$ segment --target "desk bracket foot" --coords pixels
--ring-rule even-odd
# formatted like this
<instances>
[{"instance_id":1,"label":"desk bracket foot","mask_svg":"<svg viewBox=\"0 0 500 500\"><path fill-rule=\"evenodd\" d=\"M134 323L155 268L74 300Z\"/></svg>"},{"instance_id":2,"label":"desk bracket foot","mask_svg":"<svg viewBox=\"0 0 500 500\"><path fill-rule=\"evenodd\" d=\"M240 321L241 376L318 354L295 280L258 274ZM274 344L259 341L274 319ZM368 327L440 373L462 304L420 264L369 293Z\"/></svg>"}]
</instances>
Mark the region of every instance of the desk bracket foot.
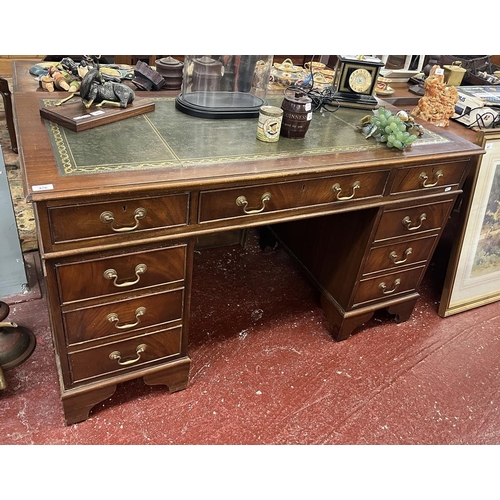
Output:
<instances>
[{"instance_id":1,"label":"desk bracket foot","mask_svg":"<svg viewBox=\"0 0 500 500\"><path fill-rule=\"evenodd\" d=\"M387 307L387 311L391 314L395 315L395 322L400 323L407 321L411 316L416 303L420 295L416 293L403 302L393 305Z\"/></svg>"},{"instance_id":2,"label":"desk bracket foot","mask_svg":"<svg viewBox=\"0 0 500 500\"><path fill-rule=\"evenodd\" d=\"M332 334L335 341L342 341L348 339L354 330L370 320L375 311L375 310L347 312L341 310L339 306L333 303L323 295L321 297L321 305L325 313L327 319L329 323Z\"/></svg>"},{"instance_id":3,"label":"desk bracket foot","mask_svg":"<svg viewBox=\"0 0 500 500\"><path fill-rule=\"evenodd\" d=\"M71 425L88 419L91 409L96 405L112 396L116 390L116 384L114 384L87 391L77 391L64 393L62 397L62 401L66 425Z\"/></svg>"},{"instance_id":4,"label":"desk bracket foot","mask_svg":"<svg viewBox=\"0 0 500 500\"><path fill-rule=\"evenodd\" d=\"M335 341L341 341L345 340L357 329L369 321L377 310L386 309L388 313L395 316L395 321L399 323L407 321L411 316L416 303L419 297L419 293L414 293L391 304L382 304L376 305L363 309L358 309L351 311L345 311L322 295L321 304L331 328L332 334Z\"/></svg>"},{"instance_id":5,"label":"desk bracket foot","mask_svg":"<svg viewBox=\"0 0 500 500\"><path fill-rule=\"evenodd\" d=\"M149 385L166 385L170 393L176 392L187 388L189 380L190 358L184 358L173 364L167 365L164 370L154 372L144 376L143 377L144 382Z\"/></svg>"},{"instance_id":6,"label":"desk bracket foot","mask_svg":"<svg viewBox=\"0 0 500 500\"><path fill-rule=\"evenodd\" d=\"M344 316L341 320L336 322L337 324L332 327L332 335L335 341L339 342L347 339L355 330L363 325L370 320L374 313L374 311L370 311L362 314L358 314L353 316Z\"/></svg>"}]
</instances>

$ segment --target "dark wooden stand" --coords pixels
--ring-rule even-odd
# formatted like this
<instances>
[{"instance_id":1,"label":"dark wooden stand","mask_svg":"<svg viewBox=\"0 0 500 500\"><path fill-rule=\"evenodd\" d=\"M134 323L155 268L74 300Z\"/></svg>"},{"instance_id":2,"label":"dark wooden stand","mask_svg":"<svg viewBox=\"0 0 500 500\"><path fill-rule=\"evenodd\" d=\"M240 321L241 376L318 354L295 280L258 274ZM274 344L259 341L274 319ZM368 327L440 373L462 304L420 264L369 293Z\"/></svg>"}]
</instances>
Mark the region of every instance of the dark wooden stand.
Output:
<instances>
[{"instance_id":1,"label":"dark wooden stand","mask_svg":"<svg viewBox=\"0 0 500 500\"><path fill-rule=\"evenodd\" d=\"M75 102L68 102L58 106L49 107L40 109L40 115L44 118L54 122L76 132L86 130L149 112L154 111L155 107L154 103L148 99L140 98L136 98L130 105L125 108L106 106L99 107L94 105L89 108L86 108L79 97L75 97Z\"/></svg>"},{"instance_id":2,"label":"dark wooden stand","mask_svg":"<svg viewBox=\"0 0 500 500\"><path fill-rule=\"evenodd\" d=\"M0 90L3 99L7 125L8 130L11 143L12 150L16 153L18 152L17 142L13 116L13 109L12 104L11 93L9 88L8 81L3 78L0 78Z\"/></svg>"}]
</instances>

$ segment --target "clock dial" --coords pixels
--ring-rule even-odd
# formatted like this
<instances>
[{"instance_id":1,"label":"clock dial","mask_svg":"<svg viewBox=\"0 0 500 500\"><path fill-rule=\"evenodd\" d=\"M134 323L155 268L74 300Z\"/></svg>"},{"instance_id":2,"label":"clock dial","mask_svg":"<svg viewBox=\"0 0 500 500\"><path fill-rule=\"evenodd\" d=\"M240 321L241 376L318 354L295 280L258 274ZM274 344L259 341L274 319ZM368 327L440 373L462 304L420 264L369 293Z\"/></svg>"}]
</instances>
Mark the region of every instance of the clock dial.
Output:
<instances>
[{"instance_id":1,"label":"clock dial","mask_svg":"<svg viewBox=\"0 0 500 500\"><path fill-rule=\"evenodd\" d=\"M334 88L335 86L335 98L341 106L363 109L373 109L377 104L377 98L373 95L376 82L381 68L385 65L380 59L368 56L361 58L354 56L338 56L335 71Z\"/></svg>"},{"instance_id":2,"label":"clock dial","mask_svg":"<svg viewBox=\"0 0 500 500\"><path fill-rule=\"evenodd\" d=\"M372 77L369 71L362 68L358 68L351 73L349 77L349 86L354 92L363 93L367 92L370 88L372 83Z\"/></svg>"}]
</instances>

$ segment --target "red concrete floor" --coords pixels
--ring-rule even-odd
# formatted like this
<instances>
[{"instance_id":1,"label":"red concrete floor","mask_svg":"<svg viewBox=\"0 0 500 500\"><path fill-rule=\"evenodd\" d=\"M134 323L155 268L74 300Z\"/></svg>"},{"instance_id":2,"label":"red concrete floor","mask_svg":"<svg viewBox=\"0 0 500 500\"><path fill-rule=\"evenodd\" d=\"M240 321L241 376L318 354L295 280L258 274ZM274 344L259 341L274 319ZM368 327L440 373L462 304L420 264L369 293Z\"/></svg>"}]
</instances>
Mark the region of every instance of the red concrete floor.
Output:
<instances>
[{"instance_id":1,"label":"red concrete floor","mask_svg":"<svg viewBox=\"0 0 500 500\"><path fill-rule=\"evenodd\" d=\"M233 246L199 250L195 256L190 347L192 362L189 388L171 395L163 386L147 386L139 379L119 386L114 396L94 407L88 420L68 427L64 422L46 307L42 292L19 302L19 297L3 299L12 307L8 319L31 329L38 339L35 351L24 364L5 372L8 387L0 393L0 444L423 444L500 444L500 367L499 302L443 319L437 313L444 271L437 252L427 272L414 313L407 322L398 324L381 312L347 341L336 343L331 337L314 291L282 249L261 253L256 232L250 234L248 247ZM30 256L32 267L39 268L37 254Z\"/></svg>"}]
</instances>

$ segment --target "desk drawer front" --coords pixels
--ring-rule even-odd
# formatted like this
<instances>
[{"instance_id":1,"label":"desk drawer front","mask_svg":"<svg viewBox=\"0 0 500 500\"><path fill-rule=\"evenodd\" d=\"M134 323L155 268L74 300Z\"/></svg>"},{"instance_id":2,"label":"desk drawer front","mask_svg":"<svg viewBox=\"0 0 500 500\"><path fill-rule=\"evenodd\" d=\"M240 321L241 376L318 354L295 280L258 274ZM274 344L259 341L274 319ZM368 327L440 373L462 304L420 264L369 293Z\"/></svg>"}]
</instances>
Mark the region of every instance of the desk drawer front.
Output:
<instances>
[{"instance_id":1,"label":"desk drawer front","mask_svg":"<svg viewBox=\"0 0 500 500\"><path fill-rule=\"evenodd\" d=\"M182 318L183 308L183 289L176 290L150 295L146 295L131 299L109 303L97 306L68 311L63 313L67 344L70 345L113 336L126 334L137 330L165 324Z\"/></svg>"},{"instance_id":2,"label":"desk drawer front","mask_svg":"<svg viewBox=\"0 0 500 500\"><path fill-rule=\"evenodd\" d=\"M131 199L102 203L78 204L65 206L49 207L48 212L50 223L52 243L58 243L81 240L98 237L112 237L156 229L166 229L188 224L188 212L189 194L183 194L149 198Z\"/></svg>"},{"instance_id":3,"label":"desk drawer front","mask_svg":"<svg viewBox=\"0 0 500 500\"><path fill-rule=\"evenodd\" d=\"M420 262L426 262L430 257L437 240L437 234L423 238L412 239L401 243L393 243L379 247L372 248L366 262L364 276L374 272L410 266Z\"/></svg>"},{"instance_id":4,"label":"desk drawer front","mask_svg":"<svg viewBox=\"0 0 500 500\"><path fill-rule=\"evenodd\" d=\"M95 377L121 371L130 371L142 367L146 364L179 355L181 351L181 341L182 331L181 327L174 328L103 345L73 352L68 354L72 382L75 383Z\"/></svg>"},{"instance_id":5,"label":"desk drawer front","mask_svg":"<svg viewBox=\"0 0 500 500\"><path fill-rule=\"evenodd\" d=\"M391 194L419 190L424 191L434 189L444 190L460 185L465 173L468 163L466 162L455 162L435 165L424 165L416 167L402 168L398 170L391 188Z\"/></svg>"},{"instance_id":6,"label":"desk drawer front","mask_svg":"<svg viewBox=\"0 0 500 500\"><path fill-rule=\"evenodd\" d=\"M246 217L325 204L334 203L345 203L371 197L382 196L388 176L388 171L376 171L311 180L287 182L257 186L205 191L200 193L200 206L198 220L200 223L231 218Z\"/></svg>"},{"instance_id":7,"label":"desk drawer front","mask_svg":"<svg viewBox=\"0 0 500 500\"><path fill-rule=\"evenodd\" d=\"M385 301L399 296L408 292L416 290L422 278L425 269L425 265L419 267L395 272L382 276L361 280L360 284L355 297L353 307L358 307L374 301Z\"/></svg>"},{"instance_id":8,"label":"desk drawer front","mask_svg":"<svg viewBox=\"0 0 500 500\"><path fill-rule=\"evenodd\" d=\"M389 238L405 236L412 236L416 234L437 230L444 226L454 203L454 198L438 202L399 209L386 209L383 213L375 239L375 241L381 241Z\"/></svg>"},{"instance_id":9,"label":"desk drawer front","mask_svg":"<svg viewBox=\"0 0 500 500\"><path fill-rule=\"evenodd\" d=\"M55 265L62 303L103 296L134 290L141 288L169 283L183 280L185 276L186 248L184 245L151 251L139 252L75 263Z\"/></svg>"}]
</instances>

